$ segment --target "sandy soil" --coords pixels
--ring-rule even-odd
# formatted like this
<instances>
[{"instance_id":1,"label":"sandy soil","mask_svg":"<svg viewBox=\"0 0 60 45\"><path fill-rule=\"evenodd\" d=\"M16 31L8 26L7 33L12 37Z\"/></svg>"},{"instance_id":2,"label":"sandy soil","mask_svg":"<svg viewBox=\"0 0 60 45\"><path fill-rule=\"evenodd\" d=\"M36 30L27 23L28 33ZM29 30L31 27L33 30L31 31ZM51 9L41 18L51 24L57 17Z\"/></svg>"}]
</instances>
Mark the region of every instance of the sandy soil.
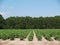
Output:
<instances>
[{"instance_id":1,"label":"sandy soil","mask_svg":"<svg viewBox=\"0 0 60 45\"><path fill-rule=\"evenodd\" d=\"M21 39L16 38L16 39L12 41L8 39L9 40L5 40L5 41L0 39L0 45L60 45L60 41L53 40L55 39L52 37L53 41L47 41L42 35L42 40L40 41L38 41L36 35L34 31L33 32L34 34L33 41L28 41L28 36L29 38L30 32L28 35L26 39L24 39L24 41L19 40Z\"/></svg>"}]
</instances>

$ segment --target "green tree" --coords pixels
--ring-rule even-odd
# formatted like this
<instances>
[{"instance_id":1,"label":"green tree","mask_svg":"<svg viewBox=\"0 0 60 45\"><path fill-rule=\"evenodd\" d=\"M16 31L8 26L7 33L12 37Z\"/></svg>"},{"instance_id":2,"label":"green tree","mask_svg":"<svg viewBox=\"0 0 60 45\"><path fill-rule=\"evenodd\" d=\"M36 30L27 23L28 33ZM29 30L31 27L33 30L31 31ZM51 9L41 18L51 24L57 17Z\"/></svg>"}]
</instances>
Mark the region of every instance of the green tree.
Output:
<instances>
[{"instance_id":1,"label":"green tree","mask_svg":"<svg viewBox=\"0 0 60 45\"><path fill-rule=\"evenodd\" d=\"M4 19L0 13L0 29L3 29L4 27Z\"/></svg>"}]
</instances>

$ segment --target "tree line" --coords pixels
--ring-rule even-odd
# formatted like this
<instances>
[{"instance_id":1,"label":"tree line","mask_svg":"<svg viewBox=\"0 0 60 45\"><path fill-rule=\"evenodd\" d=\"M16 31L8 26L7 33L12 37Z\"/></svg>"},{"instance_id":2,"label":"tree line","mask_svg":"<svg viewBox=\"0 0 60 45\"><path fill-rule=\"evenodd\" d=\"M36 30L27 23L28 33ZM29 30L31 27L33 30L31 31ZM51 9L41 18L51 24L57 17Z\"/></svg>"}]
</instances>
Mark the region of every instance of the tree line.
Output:
<instances>
[{"instance_id":1,"label":"tree line","mask_svg":"<svg viewBox=\"0 0 60 45\"><path fill-rule=\"evenodd\" d=\"M11 17L4 19L0 13L0 29L59 29L60 27L60 16L48 17L32 17L28 16L24 17Z\"/></svg>"}]
</instances>

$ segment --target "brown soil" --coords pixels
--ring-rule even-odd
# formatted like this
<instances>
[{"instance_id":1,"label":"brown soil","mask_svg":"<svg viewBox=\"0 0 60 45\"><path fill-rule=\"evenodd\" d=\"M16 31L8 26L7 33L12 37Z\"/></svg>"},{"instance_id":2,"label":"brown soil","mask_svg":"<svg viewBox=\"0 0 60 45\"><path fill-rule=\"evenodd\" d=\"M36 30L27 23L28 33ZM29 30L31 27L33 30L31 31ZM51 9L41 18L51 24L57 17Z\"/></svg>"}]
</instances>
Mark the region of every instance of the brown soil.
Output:
<instances>
[{"instance_id":1,"label":"brown soil","mask_svg":"<svg viewBox=\"0 0 60 45\"><path fill-rule=\"evenodd\" d=\"M53 40L55 39L52 37L53 41L47 41L42 35L42 40L40 41L38 41L36 35L34 31L33 32L34 34L33 41L28 41L28 36L29 38L30 32L26 39L23 40L25 41L21 41L21 40L17 38L14 40L13 41L9 40L5 40L5 41L0 39L0 45L60 45L60 41Z\"/></svg>"}]
</instances>

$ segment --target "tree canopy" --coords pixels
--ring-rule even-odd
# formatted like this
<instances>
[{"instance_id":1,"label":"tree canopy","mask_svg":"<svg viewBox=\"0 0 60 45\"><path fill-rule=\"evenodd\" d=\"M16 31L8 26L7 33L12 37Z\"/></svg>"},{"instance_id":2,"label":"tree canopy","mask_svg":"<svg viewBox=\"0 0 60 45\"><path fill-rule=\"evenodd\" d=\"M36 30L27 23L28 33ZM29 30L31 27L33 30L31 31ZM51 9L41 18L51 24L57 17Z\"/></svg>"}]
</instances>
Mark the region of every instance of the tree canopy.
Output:
<instances>
[{"instance_id":1,"label":"tree canopy","mask_svg":"<svg viewBox=\"0 0 60 45\"><path fill-rule=\"evenodd\" d=\"M32 17L28 16L24 17L11 17L4 19L0 13L0 29L59 29L60 27L60 16L48 17Z\"/></svg>"}]
</instances>

